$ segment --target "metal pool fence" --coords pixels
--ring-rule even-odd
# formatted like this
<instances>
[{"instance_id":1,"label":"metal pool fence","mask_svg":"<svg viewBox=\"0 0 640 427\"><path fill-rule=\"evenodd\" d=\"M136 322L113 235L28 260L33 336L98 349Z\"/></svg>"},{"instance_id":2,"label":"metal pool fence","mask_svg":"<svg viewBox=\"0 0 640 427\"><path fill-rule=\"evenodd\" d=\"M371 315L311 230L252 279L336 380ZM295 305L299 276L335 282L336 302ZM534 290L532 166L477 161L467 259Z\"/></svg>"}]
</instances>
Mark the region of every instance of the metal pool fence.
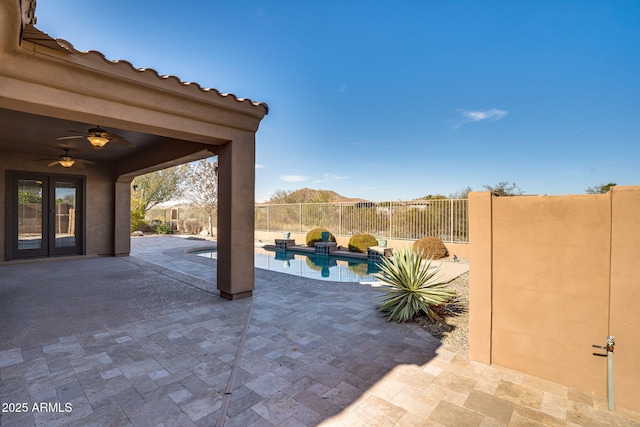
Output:
<instances>
[{"instance_id":1,"label":"metal pool fence","mask_svg":"<svg viewBox=\"0 0 640 427\"><path fill-rule=\"evenodd\" d=\"M255 229L261 231L306 232L315 227L324 227L336 235L346 236L363 233L369 233L380 239L397 239L416 240L426 236L436 236L446 242L455 243L468 243L468 199L436 199L433 200L385 202L324 203L276 204L263 204L255 206Z\"/></svg>"}]
</instances>

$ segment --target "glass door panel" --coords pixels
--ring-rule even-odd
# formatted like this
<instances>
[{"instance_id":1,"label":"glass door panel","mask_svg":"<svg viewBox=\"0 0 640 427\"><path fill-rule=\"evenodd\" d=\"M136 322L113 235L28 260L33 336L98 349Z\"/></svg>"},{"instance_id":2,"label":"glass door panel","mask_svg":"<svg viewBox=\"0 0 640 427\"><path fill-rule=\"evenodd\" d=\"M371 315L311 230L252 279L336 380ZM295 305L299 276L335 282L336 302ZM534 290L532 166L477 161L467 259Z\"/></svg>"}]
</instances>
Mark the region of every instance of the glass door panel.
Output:
<instances>
[{"instance_id":1,"label":"glass door panel","mask_svg":"<svg viewBox=\"0 0 640 427\"><path fill-rule=\"evenodd\" d=\"M43 183L41 180L19 179L17 183L18 198L17 209L18 250L37 250L43 248Z\"/></svg>"},{"instance_id":2,"label":"glass door panel","mask_svg":"<svg viewBox=\"0 0 640 427\"><path fill-rule=\"evenodd\" d=\"M77 243L76 232L77 189L75 183L69 182L57 181L55 184L55 191L54 195L55 203L55 235L54 244L55 248L62 248L75 247Z\"/></svg>"},{"instance_id":3,"label":"glass door panel","mask_svg":"<svg viewBox=\"0 0 640 427\"><path fill-rule=\"evenodd\" d=\"M16 172L9 174L11 190L7 195L7 203L10 207L8 241L5 247L9 249L5 254L6 260L80 254L84 253L84 200L84 179L80 177L61 175L43 175Z\"/></svg>"}]
</instances>

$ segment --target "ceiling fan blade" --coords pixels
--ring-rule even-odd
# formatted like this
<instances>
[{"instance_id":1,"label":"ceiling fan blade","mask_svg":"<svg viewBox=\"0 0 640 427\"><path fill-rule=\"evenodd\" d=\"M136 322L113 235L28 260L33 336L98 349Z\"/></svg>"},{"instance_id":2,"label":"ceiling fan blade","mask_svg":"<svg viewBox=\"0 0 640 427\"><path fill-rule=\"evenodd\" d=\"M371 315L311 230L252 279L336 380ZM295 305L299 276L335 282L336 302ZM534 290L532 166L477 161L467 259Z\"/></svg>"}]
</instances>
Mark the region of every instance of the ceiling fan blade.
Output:
<instances>
[{"instance_id":1,"label":"ceiling fan blade","mask_svg":"<svg viewBox=\"0 0 640 427\"><path fill-rule=\"evenodd\" d=\"M129 147L135 147L135 144L132 143L121 136L113 133L107 133L107 137L109 140L109 142L113 142L113 143Z\"/></svg>"},{"instance_id":2,"label":"ceiling fan blade","mask_svg":"<svg viewBox=\"0 0 640 427\"><path fill-rule=\"evenodd\" d=\"M92 165L96 164L95 162L87 160L79 159L74 158L74 161L79 164L88 164Z\"/></svg>"},{"instance_id":3,"label":"ceiling fan blade","mask_svg":"<svg viewBox=\"0 0 640 427\"><path fill-rule=\"evenodd\" d=\"M76 139L80 139L84 138L84 136L78 135L74 136L69 136L56 138L56 140L61 140Z\"/></svg>"},{"instance_id":4,"label":"ceiling fan blade","mask_svg":"<svg viewBox=\"0 0 640 427\"><path fill-rule=\"evenodd\" d=\"M51 167L59 164L59 163L56 159L56 161L49 163L48 166Z\"/></svg>"}]
</instances>

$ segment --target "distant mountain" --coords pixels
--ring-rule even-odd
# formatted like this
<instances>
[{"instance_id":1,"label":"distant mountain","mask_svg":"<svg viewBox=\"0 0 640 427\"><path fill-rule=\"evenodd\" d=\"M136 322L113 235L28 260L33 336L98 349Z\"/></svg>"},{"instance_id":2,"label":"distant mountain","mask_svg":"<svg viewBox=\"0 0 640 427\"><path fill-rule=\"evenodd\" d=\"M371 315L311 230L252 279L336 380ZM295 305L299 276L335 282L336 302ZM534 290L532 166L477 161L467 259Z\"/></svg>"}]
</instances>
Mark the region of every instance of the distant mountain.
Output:
<instances>
[{"instance_id":1,"label":"distant mountain","mask_svg":"<svg viewBox=\"0 0 640 427\"><path fill-rule=\"evenodd\" d=\"M281 190L276 192L267 203L275 204L284 203L313 203L336 202L359 202L366 201L365 199L357 198L347 198L331 190L316 190L308 188L303 188L295 191L287 191Z\"/></svg>"}]
</instances>

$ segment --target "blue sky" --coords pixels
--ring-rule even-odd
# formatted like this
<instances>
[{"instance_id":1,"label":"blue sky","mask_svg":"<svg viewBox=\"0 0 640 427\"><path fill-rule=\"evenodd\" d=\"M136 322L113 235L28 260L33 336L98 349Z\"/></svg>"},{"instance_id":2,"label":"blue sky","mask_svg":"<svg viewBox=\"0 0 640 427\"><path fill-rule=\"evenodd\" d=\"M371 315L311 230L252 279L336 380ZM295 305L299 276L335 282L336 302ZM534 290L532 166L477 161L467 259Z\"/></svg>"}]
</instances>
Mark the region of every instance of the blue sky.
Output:
<instances>
[{"instance_id":1,"label":"blue sky","mask_svg":"<svg viewBox=\"0 0 640 427\"><path fill-rule=\"evenodd\" d=\"M70 41L79 50L99 50L110 59L126 59L137 67L146 67L228 93L268 103L270 109L257 134L256 201L265 201L277 190L292 190L304 187L333 190L347 197L359 197L375 201L412 199L430 194L449 195L468 186L475 190L504 181L515 182L528 194L575 194L598 184L639 185L640 177L640 2L635 0L517 1L378 1L374 0L314 1L137 1L37 0L37 27L54 37Z\"/></svg>"}]
</instances>

